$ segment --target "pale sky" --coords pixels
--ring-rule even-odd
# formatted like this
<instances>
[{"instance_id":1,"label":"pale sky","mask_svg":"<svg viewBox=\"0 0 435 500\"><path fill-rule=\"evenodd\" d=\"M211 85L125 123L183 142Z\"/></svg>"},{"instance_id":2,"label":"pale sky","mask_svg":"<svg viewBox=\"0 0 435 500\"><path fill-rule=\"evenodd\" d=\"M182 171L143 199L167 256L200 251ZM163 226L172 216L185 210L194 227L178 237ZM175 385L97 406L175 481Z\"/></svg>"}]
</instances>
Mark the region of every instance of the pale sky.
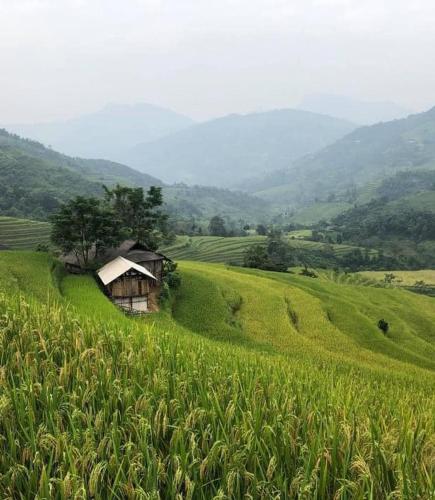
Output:
<instances>
[{"instance_id":1,"label":"pale sky","mask_svg":"<svg viewBox=\"0 0 435 500\"><path fill-rule=\"evenodd\" d=\"M296 106L303 95L320 92L346 95L366 100L392 100L410 109L421 110L435 106L435 2L431 0L85 0L0 0L0 123L47 121L70 117L97 110L108 103L148 102L170 108L200 120L233 112L246 112Z\"/></svg>"}]
</instances>

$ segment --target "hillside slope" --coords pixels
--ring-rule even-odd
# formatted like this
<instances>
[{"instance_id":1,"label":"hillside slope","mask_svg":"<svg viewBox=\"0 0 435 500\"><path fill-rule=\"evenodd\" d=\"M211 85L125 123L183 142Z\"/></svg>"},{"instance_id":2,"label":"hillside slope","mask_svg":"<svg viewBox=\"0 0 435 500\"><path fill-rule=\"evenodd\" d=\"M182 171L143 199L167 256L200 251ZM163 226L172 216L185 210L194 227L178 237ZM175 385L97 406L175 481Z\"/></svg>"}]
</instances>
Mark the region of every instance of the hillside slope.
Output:
<instances>
[{"instance_id":1,"label":"hillside slope","mask_svg":"<svg viewBox=\"0 0 435 500\"><path fill-rule=\"evenodd\" d=\"M140 103L132 105L119 105L111 104L96 112L73 119L61 122L29 125L6 125L6 128L16 133L33 139L71 156L78 156L86 158L102 158L114 161L122 161L123 152L139 143L156 140L166 135L183 129L194 124L193 120L170 110L144 103Z\"/></svg>"},{"instance_id":2,"label":"hillside slope","mask_svg":"<svg viewBox=\"0 0 435 500\"><path fill-rule=\"evenodd\" d=\"M231 115L196 125L152 143L139 145L123 160L128 164L157 176L168 182L172 181L229 187L242 186L244 179L288 166L294 160L308 153L312 153L342 137L355 128L350 122L308 112L288 109L267 112L239 115Z\"/></svg>"},{"instance_id":3,"label":"hillside slope","mask_svg":"<svg viewBox=\"0 0 435 500\"><path fill-rule=\"evenodd\" d=\"M59 204L77 195L102 195L102 184L110 186L119 183L125 185L147 188L151 186L163 186L161 181L149 175L137 171L124 165L104 160L85 159L68 157L50 149L37 142L21 138L0 129L0 214L16 217L26 217L34 219L44 219L57 208ZM167 211L175 217L195 218L205 223L214 215L221 214L235 219L239 217L249 220L261 220L268 215L269 203L248 194L219 189L196 186L171 185L162 187Z\"/></svg>"},{"instance_id":4,"label":"hillside slope","mask_svg":"<svg viewBox=\"0 0 435 500\"><path fill-rule=\"evenodd\" d=\"M0 254L0 325L2 384L0 431L0 493L2 497L93 496L97 498L124 497L177 498L273 498L387 498L393 495L411 498L430 498L434 490L431 446L434 436L434 401L433 343L435 319L431 299L394 290L387 291L331 284L271 273L250 272L203 264L182 263L183 284L171 309L146 319L129 319L110 303L90 276L62 276L50 272L55 263L45 254L4 252ZM382 312L392 324L388 337L383 337L374 324Z\"/></svg>"},{"instance_id":5,"label":"hillside slope","mask_svg":"<svg viewBox=\"0 0 435 500\"><path fill-rule=\"evenodd\" d=\"M312 203L316 198L324 200L332 193L342 193L347 190L361 187L369 183L378 182L401 171L431 170L435 169L435 107L427 112L413 115L403 119L359 128L313 155L309 155L293 163L290 167L248 184L251 191L261 191L260 195L265 199L273 200L277 203L290 203L301 204Z\"/></svg>"},{"instance_id":6,"label":"hillside slope","mask_svg":"<svg viewBox=\"0 0 435 500\"><path fill-rule=\"evenodd\" d=\"M179 236L174 244L161 249L163 253L169 257L176 260L180 259L196 261L213 262L242 265L245 252L249 247L266 242L266 236L221 237L213 236ZM296 238L292 240L291 235L287 240L291 248L295 250L303 250L305 256L309 261L311 252L331 251L334 256L342 256L350 252L356 248L355 246L337 244L333 245L300 239Z\"/></svg>"},{"instance_id":7,"label":"hillside slope","mask_svg":"<svg viewBox=\"0 0 435 500\"><path fill-rule=\"evenodd\" d=\"M162 185L160 181L150 176L143 174L123 165L103 160L87 160L65 156L45 147L41 144L33 141L21 138L4 130L0 130L0 213L15 216L27 216L35 218L44 217L55 209L59 203L77 195L94 195L102 192L102 184L112 185L118 182L145 187L153 185Z\"/></svg>"}]
</instances>

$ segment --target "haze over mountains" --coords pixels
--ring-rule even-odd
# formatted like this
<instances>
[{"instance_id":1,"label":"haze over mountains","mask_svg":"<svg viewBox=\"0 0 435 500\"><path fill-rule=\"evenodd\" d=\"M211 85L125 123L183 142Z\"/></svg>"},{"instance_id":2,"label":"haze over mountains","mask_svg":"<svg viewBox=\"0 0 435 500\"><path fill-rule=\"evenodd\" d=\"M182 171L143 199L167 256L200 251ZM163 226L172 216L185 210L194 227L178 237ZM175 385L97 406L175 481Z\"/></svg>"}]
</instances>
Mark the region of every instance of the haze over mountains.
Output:
<instances>
[{"instance_id":1,"label":"haze over mountains","mask_svg":"<svg viewBox=\"0 0 435 500\"><path fill-rule=\"evenodd\" d=\"M426 112L412 115L407 118L359 128L318 152L300 159L287 168L273 173L263 178L246 183L247 189L258 194L265 199L272 200L276 203L305 204L312 202L316 199L326 199L329 195L340 193L356 187L360 188L369 183L378 182L401 171L426 170L435 169L435 107Z\"/></svg>"},{"instance_id":2,"label":"haze over mountains","mask_svg":"<svg viewBox=\"0 0 435 500\"><path fill-rule=\"evenodd\" d=\"M123 152L141 142L153 141L189 126L195 123L192 119L185 116L164 108L145 103L139 103L132 105L125 105L111 104L96 112L61 122L33 124L4 124L4 128L22 136L31 138L67 155L88 158L101 158L116 161L122 161Z\"/></svg>"},{"instance_id":3,"label":"haze over mountains","mask_svg":"<svg viewBox=\"0 0 435 500\"><path fill-rule=\"evenodd\" d=\"M29 137L64 153L73 156L89 158L102 158L127 164L143 172L152 174L168 183L179 182L227 187L239 186L247 178L285 167L298 158L318 150L340 138L356 127L348 121L300 110L284 109L242 115L234 114L197 124L189 118L166 109L146 104L131 106L111 105L98 112L60 123L28 125L11 125L6 128L25 137Z\"/></svg>"},{"instance_id":4,"label":"haze over mountains","mask_svg":"<svg viewBox=\"0 0 435 500\"><path fill-rule=\"evenodd\" d=\"M83 147L96 158L103 149L108 157L120 157L122 161L87 160L58 153L37 143L2 132L0 139L0 170L2 211L12 206L17 214L38 217L46 215L56 204L74 195L100 192L102 184L122 183L135 186L164 185L165 195L172 211L190 217L204 218L219 212L243 218L252 213L258 215L269 213L272 205L275 211L302 208L324 203L321 216L332 216L347 208L356 201L369 200L371 196L383 196L377 190L385 180L391 179L399 172L431 171L435 169L435 108L406 118L357 128L349 121L306 111L287 109L242 115L234 114L200 124L170 111L148 105L107 107L99 113L78 119L57 130L59 140L77 152ZM215 187L235 188L247 192L245 196ZM139 137L155 138L162 134L160 138L136 144ZM57 129L54 125L46 126L47 137ZM431 203L431 194L417 200ZM212 186L194 190L189 185ZM418 192L424 191L420 177ZM188 185L175 185L179 181ZM38 132L35 125L33 136Z\"/></svg>"},{"instance_id":5,"label":"haze over mountains","mask_svg":"<svg viewBox=\"0 0 435 500\"><path fill-rule=\"evenodd\" d=\"M244 180L252 176L268 172L288 166L292 161L305 155L316 151L333 142L355 128L351 122L299 110L284 109L266 112L241 115L235 114L198 124L154 142L141 144L133 149L124 159L126 163L142 171L157 175L165 181L179 181L191 184L199 184L223 186L227 187L242 186Z\"/></svg>"},{"instance_id":6,"label":"haze over mountains","mask_svg":"<svg viewBox=\"0 0 435 500\"><path fill-rule=\"evenodd\" d=\"M347 120L359 125L367 125L404 118L413 112L391 101L364 101L347 96L331 94L311 94L304 97L298 107L300 109L328 115Z\"/></svg>"}]
</instances>

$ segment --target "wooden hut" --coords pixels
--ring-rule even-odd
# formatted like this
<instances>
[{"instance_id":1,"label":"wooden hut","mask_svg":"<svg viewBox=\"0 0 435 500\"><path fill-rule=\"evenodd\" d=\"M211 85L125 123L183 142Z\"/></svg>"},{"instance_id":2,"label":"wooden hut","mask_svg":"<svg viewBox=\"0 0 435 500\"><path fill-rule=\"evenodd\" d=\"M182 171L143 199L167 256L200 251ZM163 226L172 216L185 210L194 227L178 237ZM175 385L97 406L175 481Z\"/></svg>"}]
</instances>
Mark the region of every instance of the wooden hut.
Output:
<instances>
[{"instance_id":1,"label":"wooden hut","mask_svg":"<svg viewBox=\"0 0 435 500\"><path fill-rule=\"evenodd\" d=\"M157 282L157 278L146 268L121 256L118 256L98 270L97 274L103 284L108 295L114 303L125 310L130 312L141 313L152 311L158 309Z\"/></svg>"},{"instance_id":2,"label":"wooden hut","mask_svg":"<svg viewBox=\"0 0 435 500\"><path fill-rule=\"evenodd\" d=\"M89 261L97 261L103 264L107 263L121 256L128 260L144 267L154 275L157 280L155 286L161 285L163 277L163 269L164 261L169 259L161 253L151 251L146 245L130 240L124 240L118 247L107 249L96 257L95 254L95 248L91 249L89 257ZM61 259L64 263L66 268L71 272L75 273L79 273L83 271L83 263L75 254L71 253L63 256Z\"/></svg>"},{"instance_id":3,"label":"wooden hut","mask_svg":"<svg viewBox=\"0 0 435 500\"><path fill-rule=\"evenodd\" d=\"M134 312L150 312L159 310L159 298L161 286L163 280L164 262L171 260L162 254L150 250L146 245L131 240L127 240L117 247L108 249L96 256L95 247L90 250L89 257L90 262L104 264L97 273L105 288L106 294L118 305L124 309ZM84 263L73 253L60 257L68 271L74 273L84 273Z\"/></svg>"}]
</instances>

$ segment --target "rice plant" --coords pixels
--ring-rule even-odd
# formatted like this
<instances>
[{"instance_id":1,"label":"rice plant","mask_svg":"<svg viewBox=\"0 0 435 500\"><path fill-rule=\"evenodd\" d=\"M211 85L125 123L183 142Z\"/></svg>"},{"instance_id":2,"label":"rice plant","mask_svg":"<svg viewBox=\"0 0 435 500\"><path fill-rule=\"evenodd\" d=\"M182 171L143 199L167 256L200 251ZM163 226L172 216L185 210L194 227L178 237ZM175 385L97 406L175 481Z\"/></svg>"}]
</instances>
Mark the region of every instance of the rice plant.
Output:
<instances>
[{"instance_id":1,"label":"rice plant","mask_svg":"<svg viewBox=\"0 0 435 500\"><path fill-rule=\"evenodd\" d=\"M336 316L340 298L346 295L357 303L367 302L366 318L375 313L381 296L364 296L363 287L343 285L269 273L206 264L182 263L183 285L170 307L145 321L124 316L104 297L90 277L68 277L62 281L61 292L52 276L53 262L37 254L10 254L0 257L1 274L0 289L0 496L4 498L294 498L319 499L388 498L429 499L434 496L435 376L410 346L402 348L417 357L412 361L383 353L371 346L361 347L351 326L348 331ZM432 330L423 331L434 313L429 298L412 295L408 334L433 346ZM405 319L400 304L412 294L398 290L386 290L385 308ZM400 346L407 339L405 329L392 343ZM298 322L289 321L288 307L297 314ZM34 276L26 282L20 277L33 268ZM314 319L323 312L318 326ZM328 286L333 298L327 301ZM26 257L26 270L20 267Z\"/></svg>"}]
</instances>

